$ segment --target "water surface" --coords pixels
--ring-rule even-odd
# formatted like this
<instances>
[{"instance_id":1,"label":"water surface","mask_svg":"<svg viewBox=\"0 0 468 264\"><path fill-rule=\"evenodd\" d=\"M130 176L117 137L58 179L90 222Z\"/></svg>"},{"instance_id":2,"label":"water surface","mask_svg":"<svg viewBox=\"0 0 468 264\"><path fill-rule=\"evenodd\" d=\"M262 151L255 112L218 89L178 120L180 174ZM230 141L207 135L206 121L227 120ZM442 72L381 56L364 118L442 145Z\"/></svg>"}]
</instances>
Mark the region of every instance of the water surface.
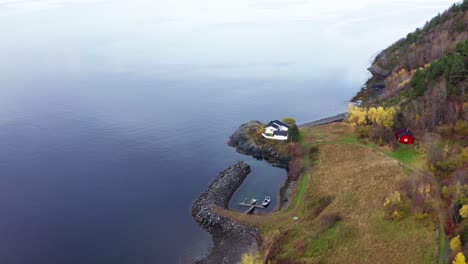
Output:
<instances>
[{"instance_id":1,"label":"water surface","mask_svg":"<svg viewBox=\"0 0 468 264\"><path fill-rule=\"evenodd\" d=\"M246 196L272 196L274 203L285 176L284 171L252 158L238 154L226 145L227 138L240 124L255 119L264 122L292 115L301 123L340 113L367 77L365 69L372 55L429 18L448 4L443 1L425 1L423 5L406 5L402 3L374 4L367 1L331 7L311 1L293 1L289 4L273 1L161 1L61 1L8 1L0 4L0 57L0 193L0 262L20 264L43 263L53 264L104 263L121 264L140 263L187 263L206 252L211 244L210 238L192 219L190 213L191 204L221 170L241 159L252 165L253 172L233 200Z\"/></svg>"}]
</instances>

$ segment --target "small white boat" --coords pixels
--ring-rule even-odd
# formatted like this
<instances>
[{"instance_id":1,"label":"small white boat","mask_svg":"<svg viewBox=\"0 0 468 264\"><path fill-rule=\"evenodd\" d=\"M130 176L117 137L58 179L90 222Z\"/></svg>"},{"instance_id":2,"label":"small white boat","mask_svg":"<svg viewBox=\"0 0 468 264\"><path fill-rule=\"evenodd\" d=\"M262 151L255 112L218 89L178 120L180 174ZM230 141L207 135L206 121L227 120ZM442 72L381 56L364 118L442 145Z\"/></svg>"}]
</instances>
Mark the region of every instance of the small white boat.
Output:
<instances>
[{"instance_id":1,"label":"small white boat","mask_svg":"<svg viewBox=\"0 0 468 264\"><path fill-rule=\"evenodd\" d=\"M267 195L262 203L262 205L266 207L267 206L268 206L271 201L271 198L268 196Z\"/></svg>"},{"instance_id":2,"label":"small white boat","mask_svg":"<svg viewBox=\"0 0 468 264\"><path fill-rule=\"evenodd\" d=\"M251 199L250 203L251 205L255 205L257 202L257 200L255 199Z\"/></svg>"}]
</instances>

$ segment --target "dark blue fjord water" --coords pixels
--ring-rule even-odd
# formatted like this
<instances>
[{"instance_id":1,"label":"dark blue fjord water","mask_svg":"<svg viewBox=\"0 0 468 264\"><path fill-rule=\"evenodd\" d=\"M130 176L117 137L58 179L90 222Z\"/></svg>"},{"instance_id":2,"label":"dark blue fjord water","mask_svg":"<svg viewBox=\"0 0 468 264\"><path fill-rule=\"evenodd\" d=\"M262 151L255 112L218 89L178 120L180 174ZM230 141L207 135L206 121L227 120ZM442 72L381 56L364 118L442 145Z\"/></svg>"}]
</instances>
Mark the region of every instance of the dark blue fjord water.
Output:
<instances>
[{"instance_id":1,"label":"dark blue fjord water","mask_svg":"<svg viewBox=\"0 0 468 264\"><path fill-rule=\"evenodd\" d=\"M286 100L264 95L266 100L259 100L239 92L247 87L261 87L275 93L288 85L302 88L304 107L315 97L305 84L250 80L223 80L207 82L197 80L167 82L140 76L101 76L69 77L64 80L44 80L44 76L30 77L31 82L14 84L15 89L2 89L9 98L1 105L0 138L2 145L0 152L0 206L4 211L0 222L0 259L2 263L185 263L202 254L211 246L209 236L197 226L190 215L191 204L221 170L239 160L244 160L252 166L252 173L236 195L261 198L268 194L274 199L268 211L274 208L278 192L287 174L283 169L275 168L264 162L238 154L226 144L227 138L241 123L251 119L268 120L284 115L284 109L275 107ZM305 107L300 120L324 116L326 112L310 113ZM336 113L343 110L344 101L330 105L329 112ZM42 89L28 89L38 84Z\"/></svg>"},{"instance_id":2,"label":"dark blue fjord water","mask_svg":"<svg viewBox=\"0 0 468 264\"><path fill-rule=\"evenodd\" d=\"M285 171L237 153L226 145L227 138L241 123L254 119L265 122L291 115L301 123L340 113L346 109L346 102L360 87L367 77L365 69L373 54L441 10L440 0L420 11L417 6L392 4L381 6L363 2L338 9L306 1L283 4L264 1L189 1L185 0L167 1L92 1L64 0L60 1L6 1L0 4L0 197L0 263L25 264L106 264L188 263L207 252L211 245L210 237L192 219L190 213L191 204L223 169L239 160L249 162L253 171L235 197L270 195L274 200L269 209L274 208L278 191L285 179Z\"/></svg>"}]
</instances>

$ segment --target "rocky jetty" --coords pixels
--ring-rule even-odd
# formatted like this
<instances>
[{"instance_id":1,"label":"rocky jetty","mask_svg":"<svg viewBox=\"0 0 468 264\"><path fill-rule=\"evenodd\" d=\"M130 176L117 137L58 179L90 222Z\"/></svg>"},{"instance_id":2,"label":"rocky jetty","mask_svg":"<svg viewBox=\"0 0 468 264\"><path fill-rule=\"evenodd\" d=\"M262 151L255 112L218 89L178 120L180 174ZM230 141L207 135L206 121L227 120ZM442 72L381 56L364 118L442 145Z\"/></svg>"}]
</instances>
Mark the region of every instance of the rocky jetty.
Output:
<instances>
[{"instance_id":1,"label":"rocky jetty","mask_svg":"<svg viewBox=\"0 0 468 264\"><path fill-rule=\"evenodd\" d=\"M232 195L242 183L247 176L251 171L250 166L243 162L238 162L221 172L202 195L195 201L192 207L192 215L199 224L213 236L214 247L207 257L196 262L198 263L214 263L218 264L239 263L242 254L250 250L257 250L258 245L256 240L260 238L259 231L255 228L245 226L230 219L216 214L213 209L215 207L226 209L229 201Z\"/></svg>"},{"instance_id":2,"label":"rocky jetty","mask_svg":"<svg viewBox=\"0 0 468 264\"><path fill-rule=\"evenodd\" d=\"M241 125L232 135L227 142L229 146L236 148L236 151L242 154L252 156L258 159L263 159L267 161L273 165L278 167L287 168L289 160L289 158L278 153L274 148L270 147L263 147L256 144L252 139L249 134L250 129L255 129L259 127L263 128L264 124L258 121L251 121Z\"/></svg>"}]
</instances>

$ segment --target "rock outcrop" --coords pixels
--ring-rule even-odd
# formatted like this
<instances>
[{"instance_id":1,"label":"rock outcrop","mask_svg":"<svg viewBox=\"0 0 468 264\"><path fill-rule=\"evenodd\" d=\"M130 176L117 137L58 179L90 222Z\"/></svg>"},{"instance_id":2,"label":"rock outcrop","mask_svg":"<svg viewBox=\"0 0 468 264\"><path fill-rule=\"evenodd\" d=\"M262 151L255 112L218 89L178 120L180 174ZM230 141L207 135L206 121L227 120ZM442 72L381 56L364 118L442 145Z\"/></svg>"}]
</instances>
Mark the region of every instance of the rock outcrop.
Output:
<instances>
[{"instance_id":1,"label":"rock outcrop","mask_svg":"<svg viewBox=\"0 0 468 264\"><path fill-rule=\"evenodd\" d=\"M252 156L258 159L263 159L267 161L273 165L278 167L287 168L289 160L289 158L279 153L272 147L263 147L256 144L252 139L249 134L249 130L259 127L263 128L264 124L258 121L251 121L241 125L232 135L227 142L229 146L236 148L236 151L242 154Z\"/></svg>"},{"instance_id":2,"label":"rock outcrop","mask_svg":"<svg viewBox=\"0 0 468 264\"><path fill-rule=\"evenodd\" d=\"M259 231L255 228L245 226L230 219L216 214L213 209L215 206L220 208L227 209L228 203L232 195L242 183L247 176L251 171L250 166L243 162L239 162L229 167L220 173L207 189L194 203L192 207L192 215L199 224L212 235L214 244L213 248L209 255L204 259L198 261L197 263L221 263L225 264L230 263L239 263L242 254L250 250L256 250L258 246L257 240L260 236Z\"/></svg>"}]
</instances>

